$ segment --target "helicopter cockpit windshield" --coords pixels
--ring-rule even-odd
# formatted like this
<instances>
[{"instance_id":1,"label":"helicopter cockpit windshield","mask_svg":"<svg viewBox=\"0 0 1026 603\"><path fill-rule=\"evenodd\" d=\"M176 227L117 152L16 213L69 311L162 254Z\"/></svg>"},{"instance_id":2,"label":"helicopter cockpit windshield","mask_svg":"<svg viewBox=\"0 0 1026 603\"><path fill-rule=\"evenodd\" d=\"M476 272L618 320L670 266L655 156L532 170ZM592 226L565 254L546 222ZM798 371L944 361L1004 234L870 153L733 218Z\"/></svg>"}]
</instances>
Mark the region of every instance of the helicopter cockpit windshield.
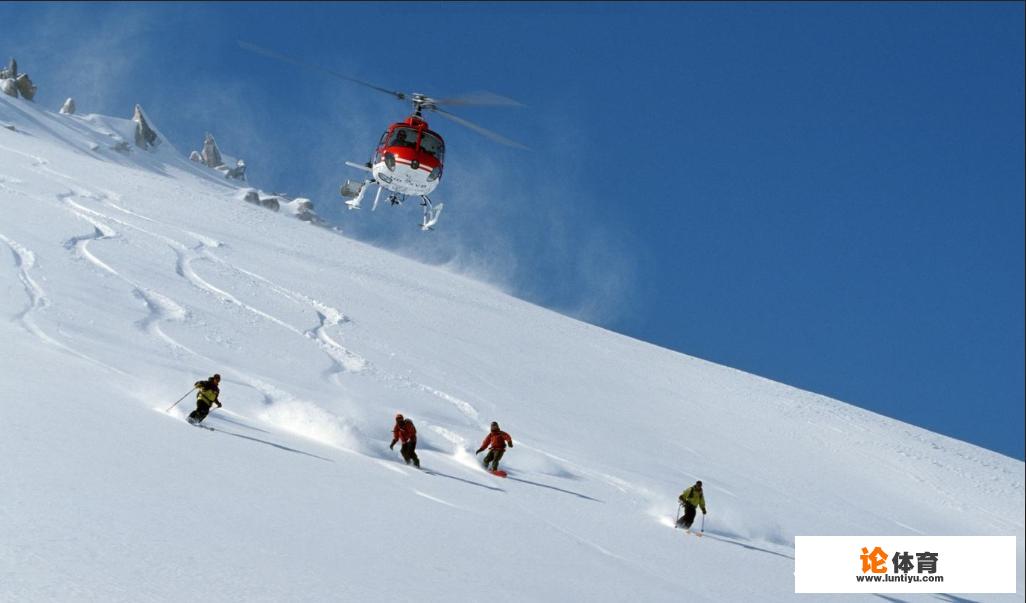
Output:
<instances>
[{"instance_id":1,"label":"helicopter cockpit windshield","mask_svg":"<svg viewBox=\"0 0 1026 603\"><path fill-rule=\"evenodd\" d=\"M428 132L424 132L421 141L421 149L425 152L435 157L440 161L443 161L444 151L444 144L442 140L436 136Z\"/></svg>"},{"instance_id":2,"label":"helicopter cockpit windshield","mask_svg":"<svg viewBox=\"0 0 1026 603\"><path fill-rule=\"evenodd\" d=\"M410 128L398 128L394 131L388 146L399 146L412 148L416 146L417 138L417 130Z\"/></svg>"}]
</instances>

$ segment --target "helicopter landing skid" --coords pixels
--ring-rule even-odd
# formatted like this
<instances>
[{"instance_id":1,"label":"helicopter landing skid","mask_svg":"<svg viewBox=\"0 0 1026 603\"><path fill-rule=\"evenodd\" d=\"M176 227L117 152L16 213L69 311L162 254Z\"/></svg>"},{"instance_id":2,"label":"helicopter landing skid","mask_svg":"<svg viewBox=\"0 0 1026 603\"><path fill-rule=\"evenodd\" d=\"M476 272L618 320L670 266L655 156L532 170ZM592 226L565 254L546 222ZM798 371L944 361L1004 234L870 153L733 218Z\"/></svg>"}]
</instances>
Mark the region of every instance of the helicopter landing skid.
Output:
<instances>
[{"instance_id":1,"label":"helicopter landing skid","mask_svg":"<svg viewBox=\"0 0 1026 603\"><path fill-rule=\"evenodd\" d=\"M360 182L356 182L348 180L344 183L340 189L340 195L346 199L345 203L350 210L356 209L360 209L362 201L367 189L367 185L376 182L372 179Z\"/></svg>"},{"instance_id":2,"label":"helicopter landing skid","mask_svg":"<svg viewBox=\"0 0 1026 603\"><path fill-rule=\"evenodd\" d=\"M376 209L380 200L382 188L375 178L362 181L346 181L340 189L340 195L346 200L345 204L350 210L361 209L362 201L370 184L379 184L372 206L372 212ZM420 226L422 231L432 230L437 223L444 206L442 203L435 204L425 195L421 195L421 205L423 209L423 216ZM390 205L402 205L407 195L391 192L386 199Z\"/></svg>"},{"instance_id":3,"label":"helicopter landing skid","mask_svg":"<svg viewBox=\"0 0 1026 603\"><path fill-rule=\"evenodd\" d=\"M424 211L423 218L421 225L421 231L433 230L434 225L438 222L439 217L444 207L443 203L432 204L431 200L425 195L421 195L421 205Z\"/></svg>"}]
</instances>

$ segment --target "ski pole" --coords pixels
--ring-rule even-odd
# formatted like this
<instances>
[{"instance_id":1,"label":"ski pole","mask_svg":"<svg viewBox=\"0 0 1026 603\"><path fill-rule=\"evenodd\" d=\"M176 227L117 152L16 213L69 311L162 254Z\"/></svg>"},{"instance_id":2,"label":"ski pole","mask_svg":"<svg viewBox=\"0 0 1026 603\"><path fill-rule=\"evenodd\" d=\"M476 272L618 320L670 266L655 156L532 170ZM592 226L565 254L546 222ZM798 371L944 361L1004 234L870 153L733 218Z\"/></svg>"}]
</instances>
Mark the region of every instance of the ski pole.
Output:
<instances>
[{"instance_id":1,"label":"ski pole","mask_svg":"<svg viewBox=\"0 0 1026 603\"><path fill-rule=\"evenodd\" d=\"M702 524L700 531L700 535L704 534L704 529L705 513L703 513Z\"/></svg>"},{"instance_id":2,"label":"ski pole","mask_svg":"<svg viewBox=\"0 0 1026 603\"><path fill-rule=\"evenodd\" d=\"M191 389L184 395L180 398L164 412L168 412L172 409L189 395L197 388L195 387Z\"/></svg>"},{"instance_id":3,"label":"ski pole","mask_svg":"<svg viewBox=\"0 0 1026 603\"><path fill-rule=\"evenodd\" d=\"M677 514L674 527L677 528L679 527L680 514L681 510L681 503L679 503L678 506Z\"/></svg>"}]
</instances>

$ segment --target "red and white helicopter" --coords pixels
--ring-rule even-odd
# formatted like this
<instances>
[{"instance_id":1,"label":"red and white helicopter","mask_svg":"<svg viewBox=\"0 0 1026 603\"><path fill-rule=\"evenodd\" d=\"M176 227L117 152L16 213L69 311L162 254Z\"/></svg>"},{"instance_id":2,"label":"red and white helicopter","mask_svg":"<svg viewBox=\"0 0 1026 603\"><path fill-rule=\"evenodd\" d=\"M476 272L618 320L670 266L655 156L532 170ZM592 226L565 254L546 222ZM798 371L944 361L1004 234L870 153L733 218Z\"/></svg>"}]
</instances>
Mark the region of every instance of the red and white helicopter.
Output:
<instances>
[{"instance_id":1,"label":"red and white helicopter","mask_svg":"<svg viewBox=\"0 0 1026 603\"><path fill-rule=\"evenodd\" d=\"M412 104L413 113L403 121L391 124L381 137L369 161L363 164L346 161L346 165L368 172L371 176L362 180L346 180L339 191L349 209L360 209L369 185L379 185L372 205L372 211L376 209L381 197L382 189L388 191L387 201L392 205L401 205L407 196L419 196L423 209L422 230L431 230L437 222L443 207L442 203L433 203L429 197L441 181L444 171L445 144L441 135L430 129L423 116L425 111L433 112L501 144L523 149L527 147L440 108L440 106L522 106L514 100L492 93L484 92L458 97L436 99L420 93L407 93L391 90L245 42L240 41L239 45L244 49L317 71L379 91Z\"/></svg>"}]
</instances>

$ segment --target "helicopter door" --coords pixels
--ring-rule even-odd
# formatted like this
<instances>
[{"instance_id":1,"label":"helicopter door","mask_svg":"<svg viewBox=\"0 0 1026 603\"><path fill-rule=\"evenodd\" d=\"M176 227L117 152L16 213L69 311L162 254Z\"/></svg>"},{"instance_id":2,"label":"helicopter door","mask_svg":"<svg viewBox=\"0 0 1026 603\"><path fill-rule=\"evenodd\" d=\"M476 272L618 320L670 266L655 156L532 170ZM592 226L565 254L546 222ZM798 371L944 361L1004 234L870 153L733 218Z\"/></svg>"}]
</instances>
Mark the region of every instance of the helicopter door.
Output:
<instances>
[{"instance_id":1,"label":"helicopter door","mask_svg":"<svg viewBox=\"0 0 1026 603\"><path fill-rule=\"evenodd\" d=\"M439 162L442 162L444 157L444 144L442 140L434 134L426 132L422 135L421 142L421 150L429 154L438 159Z\"/></svg>"}]
</instances>

